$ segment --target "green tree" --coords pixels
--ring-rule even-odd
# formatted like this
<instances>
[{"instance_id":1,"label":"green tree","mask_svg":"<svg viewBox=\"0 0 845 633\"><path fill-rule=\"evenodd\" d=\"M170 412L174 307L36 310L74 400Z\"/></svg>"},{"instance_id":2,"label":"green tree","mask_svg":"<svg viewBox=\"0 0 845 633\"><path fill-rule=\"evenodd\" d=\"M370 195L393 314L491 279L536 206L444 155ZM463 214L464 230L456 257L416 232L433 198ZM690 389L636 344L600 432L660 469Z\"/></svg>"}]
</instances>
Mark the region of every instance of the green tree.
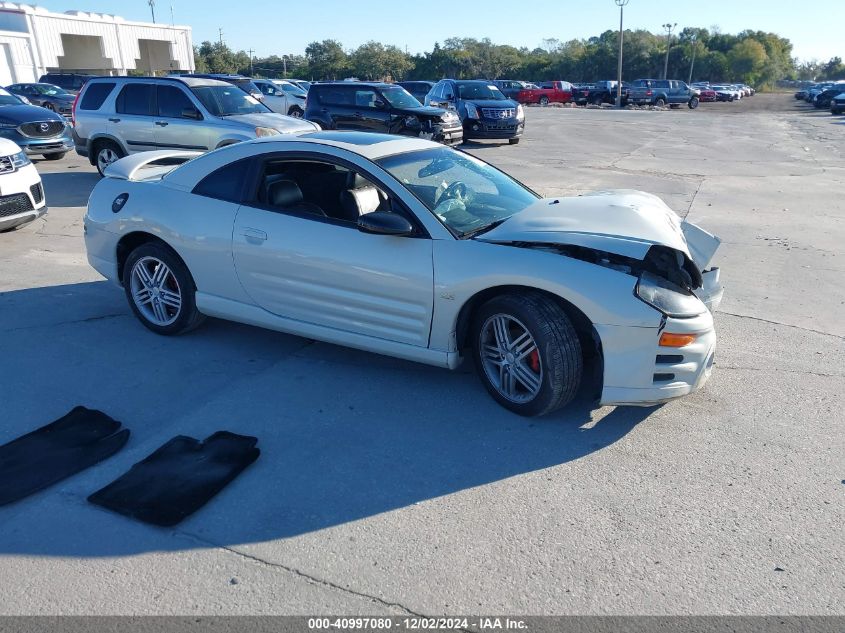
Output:
<instances>
[{"instance_id":1,"label":"green tree","mask_svg":"<svg viewBox=\"0 0 845 633\"><path fill-rule=\"evenodd\" d=\"M403 79L414 66L414 61L396 46L390 45L386 46L373 40L362 45L351 54L350 61L353 74L361 78L370 80Z\"/></svg>"},{"instance_id":2,"label":"green tree","mask_svg":"<svg viewBox=\"0 0 845 633\"><path fill-rule=\"evenodd\" d=\"M747 38L734 45L727 54L728 65L733 77L751 84L757 83L762 70L769 59L764 46L755 39Z\"/></svg>"},{"instance_id":3,"label":"green tree","mask_svg":"<svg viewBox=\"0 0 845 633\"><path fill-rule=\"evenodd\" d=\"M315 79L335 79L342 78L350 69L350 61L340 42L331 39L327 39L320 42L312 42L305 48L305 58L307 59L310 78Z\"/></svg>"}]
</instances>

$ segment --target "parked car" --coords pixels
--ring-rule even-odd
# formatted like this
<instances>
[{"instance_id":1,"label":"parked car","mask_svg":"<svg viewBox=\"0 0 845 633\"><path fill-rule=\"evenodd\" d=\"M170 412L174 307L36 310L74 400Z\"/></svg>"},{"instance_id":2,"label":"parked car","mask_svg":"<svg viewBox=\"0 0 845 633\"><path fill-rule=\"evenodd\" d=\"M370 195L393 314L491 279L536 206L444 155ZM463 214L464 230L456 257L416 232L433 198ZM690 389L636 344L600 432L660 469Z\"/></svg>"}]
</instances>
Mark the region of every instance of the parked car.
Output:
<instances>
[{"instance_id":1,"label":"parked car","mask_svg":"<svg viewBox=\"0 0 845 633\"><path fill-rule=\"evenodd\" d=\"M711 89L716 93L717 101L721 101L732 102L741 99L742 95L734 88L728 85L723 85L712 85Z\"/></svg>"},{"instance_id":2,"label":"parked car","mask_svg":"<svg viewBox=\"0 0 845 633\"><path fill-rule=\"evenodd\" d=\"M40 106L66 116L70 116L75 95L67 91L62 88L51 84L33 83L25 83L21 84L14 84L7 87L8 91L20 97L24 97L29 104Z\"/></svg>"},{"instance_id":3,"label":"parked car","mask_svg":"<svg viewBox=\"0 0 845 633\"><path fill-rule=\"evenodd\" d=\"M38 83L44 83L57 86L74 94L77 94L88 80L98 75L71 73L60 73L49 73L42 75L39 79Z\"/></svg>"},{"instance_id":4,"label":"parked car","mask_svg":"<svg viewBox=\"0 0 845 633\"><path fill-rule=\"evenodd\" d=\"M830 107L833 98L845 92L845 82L836 84L820 93L816 96L813 102L814 107L818 109L826 109Z\"/></svg>"},{"instance_id":5,"label":"parked car","mask_svg":"<svg viewBox=\"0 0 845 633\"><path fill-rule=\"evenodd\" d=\"M236 74L214 73L203 74L197 73L189 74L177 75L181 77L187 77L208 79L212 79L229 83L238 87L256 99L263 100L264 96L263 92L257 87L251 78L241 75Z\"/></svg>"},{"instance_id":6,"label":"parked car","mask_svg":"<svg viewBox=\"0 0 845 633\"><path fill-rule=\"evenodd\" d=\"M835 115L845 113L845 93L840 93L831 100L830 107L831 113Z\"/></svg>"},{"instance_id":7,"label":"parked car","mask_svg":"<svg viewBox=\"0 0 845 633\"><path fill-rule=\"evenodd\" d=\"M404 81L396 83L407 91L419 101L423 103L427 94L435 84L435 82L427 81Z\"/></svg>"},{"instance_id":8,"label":"parked car","mask_svg":"<svg viewBox=\"0 0 845 633\"><path fill-rule=\"evenodd\" d=\"M43 215L47 210L41 178L26 153L15 143L9 139L0 137L0 232L8 231L30 222Z\"/></svg>"},{"instance_id":9,"label":"parked car","mask_svg":"<svg viewBox=\"0 0 845 633\"><path fill-rule=\"evenodd\" d=\"M518 92L514 100L524 104L538 104L542 106L546 106L550 103L567 103L573 100L573 85L565 81L550 81L548 82L542 82L538 85L528 85Z\"/></svg>"},{"instance_id":10,"label":"parked car","mask_svg":"<svg viewBox=\"0 0 845 633\"><path fill-rule=\"evenodd\" d=\"M518 101L518 95L522 90L539 89L539 86L528 82L517 80L493 80L491 83L499 88L500 91L508 98L512 100Z\"/></svg>"},{"instance_id":11,"label":"parked car","mask_svg":"<svg viewBox=\"0 0 845 633\"><path fill-rule=\"evenodd\" d=\"M697 87L698 93L698 97L700 102L716 102L718 98L716 91L711 88L707 87Z\"/></svg>"},{"instance_id":12,"label":"parked car","mask_svg":"<svg viewBox=\"0 0 845 633\"><path fill-rule=\"evenodd\" d=\"M711 372L716 344L712 313L721 295L717 269L706 269L720 241L679 217L655 195L629 191L544 199L498 169L473 156L428 141L385 135L322 131L243 143L199 156L183 151L184 165L158 168L156 178L143 175L145 167L163 159L178 160L179 151L133 155L113 164L92 191L84 221L88 262L108 279L122 285L131 310L145 328L162 335L177 335L195 328L209 315L450 369L471 356L486 389L503 406L523 416L543 415L567 404L576 395L587 363L601 376L600 403L651 405L682 397L702 387Z\"/></svg>"},{"instance_id":13,"label":"parked car","mask_svg":"<svg viewBox=\"0 0 845 633\"><path fill-rule=\"evenodd\" d=\"M596 105L607 104L615 104L617 96L617 81L604 80L590 84L583 85L573 91L572 99L576 104L581 105L591 104ZM627 105L630 88L623 84L622 95L622 105Z\"/></svg>"},{"instance_id":14,"label":"parked car","mask_svg":"<svg viewBox=\"0 0 845 633\"><path fill-rule=\"evenodd\" d=\"M49 160L60 160L74 147L67 121L61 115L38 106L24 104L17 96L0 87L0 137L12 141L28 155L40 155Z\"/></svg>"},{"instance_id":15,"label":"parked car","mask_svg":"<svg viewBox=\"0 0 845 633\"><path fill-rule=\"evenodd\" d=\"M668 105L673 106L687 104L690 109L696 109L699 104L699 98L685 82L678 80L637 79L633 83L629 95L629 103L640 104L648 104L660 107Z\"/></svg>"},{"instance_id":16,"label":"parked car","mask_svg":"<svg viewBox=\"0 0 845 633\"><path fill-rule=\"evenodd\" d=\"M303 118L305 110L307 93L294 84L280 80L256 79L252 81L263 94L265 105L275 112L298 118Z\"/></svg>"},{"instance_id":17,"label":"parked car","mask_svg":"<svg viewBox=\"0 0 845 633\"><path fill-rule=\"evenodd\" d=\"M102 77L90 80L79 95L73 113L73 140L78 154L89 159L102 175L109 164L128 154L164 148L204 151L262 136L319 129L314 124L272 112L268 107L232 84L216 80L181 76L156 78Z\"/></svg>"},{"instance_id":18,"label":"parked car","mask_svg":"<svg viewBox=\"0 0 845 633\"><path fill-rule=\"evenodd\" d=\"M517 144L524 131L525 115L522 105L509 99L494 85L485 80L463 80L445 79L438 82L426 97L426 105L448 108L456 111L462 123L464 139L507 139L510 144Z\"/></svg>"},{"instance_id":19,"label":"parked car","mask_svg":"<svg viewBox=\"0 0 845 633\"><path fill-rule=\"evenodd\" d=\"M424 106L402 87L393 83L343 82L313 84L310 90L305 117L326 129L353 130L388 133L426 138L449 145L457 145L463 141L463 131L459 117L452 111L443 108Z\"/></svg>"},{"instance_id":20,"label":"parked car","mask_svg":"<svg viewBox=\"0 0 845 633\"><path fill-rule=\"evenodd\" d=\"M284 79L287 81L299 87L307 93L309 89L313 82L305 80L297 79Z\"/></svg>"}]
</instances>

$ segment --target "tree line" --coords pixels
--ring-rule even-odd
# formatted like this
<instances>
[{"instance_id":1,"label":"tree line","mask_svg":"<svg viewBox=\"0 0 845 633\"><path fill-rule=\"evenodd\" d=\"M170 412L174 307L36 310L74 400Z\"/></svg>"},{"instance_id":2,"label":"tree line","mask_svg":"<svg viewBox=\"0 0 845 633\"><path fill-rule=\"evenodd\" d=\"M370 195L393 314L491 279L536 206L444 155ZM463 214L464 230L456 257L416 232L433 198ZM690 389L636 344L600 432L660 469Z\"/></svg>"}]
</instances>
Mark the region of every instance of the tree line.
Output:
<instances>
[{"instance_id":1,"label":"tree line","mask_svg":"<svg viewBox=\"0 0 845 633\"><path fill-rule=\"evenodd\" d=\"M487 39L452 38L436 43L431 51L411 55L396 46L370 41L349 51L336 39L311 42L302 54L252 58L244 51L233 51L225 43L205 41L194 49L197 72L237 73L270 78L340 79L352 76L366 80L401 80L453 78L511 78L537 81L560 79L576 83L615 78L617 73L618 32L609 30L596 37L566 41L545 38L535 49L496 44ZM624 31L623 77L627 80L643 77L662 77L668 45L668 77L688 80L692 71L692 81L739 81L760 87L782 80L845 79L845 66L838 56L825 63L816 61L800 63L792 57L792 45L789 40L772 33L748 30L733 35L703 28L686 28L669 38L664 34L655 34L645 30Z\"/></svg>"}]
</instances>

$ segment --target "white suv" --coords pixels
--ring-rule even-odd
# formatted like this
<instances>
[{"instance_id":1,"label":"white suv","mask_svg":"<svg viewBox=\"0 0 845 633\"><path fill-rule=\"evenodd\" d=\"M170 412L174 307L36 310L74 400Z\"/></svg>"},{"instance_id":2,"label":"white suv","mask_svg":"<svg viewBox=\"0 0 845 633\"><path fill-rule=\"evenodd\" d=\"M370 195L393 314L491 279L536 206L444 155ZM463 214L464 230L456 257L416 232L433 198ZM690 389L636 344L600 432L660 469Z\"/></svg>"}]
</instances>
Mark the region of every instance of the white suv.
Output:
<instances>
[{"instance_id":1,"label":"white suv","mask_svg":"<svg viewBox=\"0 0 845 633\"><path fill-rule=\"evenodd\" d=\"M25 153L16 143L4 138L0 138L0 195L0 232L10 230L36 219L46 212L45 198L40 176Z\"/></svg>"}]
</instances>

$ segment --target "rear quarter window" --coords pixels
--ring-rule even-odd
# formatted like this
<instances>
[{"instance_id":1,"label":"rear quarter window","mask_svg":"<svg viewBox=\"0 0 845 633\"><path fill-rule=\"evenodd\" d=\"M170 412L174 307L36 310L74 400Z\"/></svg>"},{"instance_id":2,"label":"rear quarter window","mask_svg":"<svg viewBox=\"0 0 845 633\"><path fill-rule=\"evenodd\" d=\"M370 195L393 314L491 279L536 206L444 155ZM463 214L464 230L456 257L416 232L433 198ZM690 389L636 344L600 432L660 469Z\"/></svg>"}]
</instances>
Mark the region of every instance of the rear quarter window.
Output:
<instances>
[{"instance_id":1,"label":"rear quarter window","mask_svg":"<svg viewBox=\"0 0 845 633\"><path fill-rule=\"evenodd\" d=\"M200 181L193 190L193 194L236 203L243 201L244 188L251 164L251 159L243 159L219 168Z\"/></svg>"},{"instance_id":2,"label":"rear quarter window","mask_svg":"<svg viewBox=\"0 0 845 633\"><path fill-rule=\"evenodd\" d=\"M116 84L112 82L94 83L89 85L82 98L78 107L82 110L98 110L112 91Z\"/></svg>"}]
</instances>

